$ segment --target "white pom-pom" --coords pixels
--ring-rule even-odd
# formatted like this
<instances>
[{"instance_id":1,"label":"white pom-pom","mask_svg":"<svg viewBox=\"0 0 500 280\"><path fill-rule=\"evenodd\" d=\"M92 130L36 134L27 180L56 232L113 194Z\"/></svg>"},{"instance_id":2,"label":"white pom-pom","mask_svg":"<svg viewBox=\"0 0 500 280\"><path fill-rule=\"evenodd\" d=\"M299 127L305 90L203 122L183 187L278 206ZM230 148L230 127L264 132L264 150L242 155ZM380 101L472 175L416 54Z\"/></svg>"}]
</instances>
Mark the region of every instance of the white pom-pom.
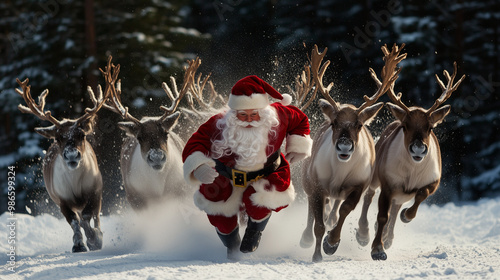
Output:
<instances>
[{"instance_id":1,"label":"white pom-pom","mask_svg":"<svg viewBox=\"0 0 500 280\"><path fill-rule=\"evenodd\" d=\"M289 94L282 94L283 98L280 102L281 104L286 106L291 104L292 100L292 96Z\"/></svg>"}]
</instances>

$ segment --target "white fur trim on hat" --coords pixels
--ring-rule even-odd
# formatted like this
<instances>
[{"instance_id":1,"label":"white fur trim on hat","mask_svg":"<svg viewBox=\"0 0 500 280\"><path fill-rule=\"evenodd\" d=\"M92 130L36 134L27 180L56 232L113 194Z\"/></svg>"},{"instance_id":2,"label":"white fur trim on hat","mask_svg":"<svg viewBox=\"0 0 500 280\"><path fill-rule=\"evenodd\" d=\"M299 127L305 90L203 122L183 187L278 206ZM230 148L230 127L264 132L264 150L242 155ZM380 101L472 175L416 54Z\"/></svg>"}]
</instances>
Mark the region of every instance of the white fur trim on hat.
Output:
<instances>
[{"instance_id":1,"label":"white fur trim on hat","mask_svg":"<svg viewBox=\"0 0 500 280\"><path fill-rule=\"evenodd\" d=\"M232 109L236 110L259 109L267 107L270 104L268 98L268 94L264 93L254 93L249 96L243 95L238 95L230 94L228 102L228 106Z\"/></svg>"},{"instance_id":2,"label":"white fur trim on hat","mask_svg":"<svg viewBox=\"0 0 500 280\"><path fill-rule=\"evenodd\" d=\"M311 135L303 135L291 134L287 136L286 141L286 146L285 153L287 154L291 152L306 154L308 157L311 156L311 153L313 141L310 136Z\"/></svg>"},{"instance_id":3,"label":"white fur trim on hat","mask_svg":"<svg viewBox=\"0 0 500 280\"><path fill-rule=\"evenodd\" d=\"M235 215L239 212L243 194L245 188L233 187L233 191L231 195L227 200L223 200L215 202L207 199L199 190L195 192L194 197L194 204L201 210L205 212L210 215L222 215L227 217L231 217Z\"/></svg>"},{"instance_id":4,"label":"white fur trim on hat","mask_svg":"<svg viewBox=\"0 0 500 280\"><path fill-rule=\"evenodd\" d=\"M193 171L201 165L206 164L212 167L215 167L215 162L200 151L196 151L187 157L183 165L183 173L185 181L190 185L197 186L198 186L202 183L200 181L196 179L193 175Z\"/></svg>"},{"instance_id":5,"label":"white fur trim on hat","mask_svg":"<svg viewBox=\"0 0 500 280\"><path fill-rule=\"evenodd\" d=\"M282 105L286 106L291 104L292 100L292 96L289 94L282 94L283 98L280 102Z\"/></svg>"},{"instance_id":6,"label":"white fur trim on hat","mask_svg":"<svg viewBox=\"0 0 500 280\"><path fill-rule=\"evenodd\" d=\"M257 206L265 207L271 209L275 209L280 207L287 206L294 201L295 197L295 192L293 184L290 184L286 190L281 192L276 190L275 186L271 184L271 190L267 190L264 188L270 184L267 179L261 179L251 184L256 191L256 192L250 196L251 201Z\"/></svg>"}]
</instances>

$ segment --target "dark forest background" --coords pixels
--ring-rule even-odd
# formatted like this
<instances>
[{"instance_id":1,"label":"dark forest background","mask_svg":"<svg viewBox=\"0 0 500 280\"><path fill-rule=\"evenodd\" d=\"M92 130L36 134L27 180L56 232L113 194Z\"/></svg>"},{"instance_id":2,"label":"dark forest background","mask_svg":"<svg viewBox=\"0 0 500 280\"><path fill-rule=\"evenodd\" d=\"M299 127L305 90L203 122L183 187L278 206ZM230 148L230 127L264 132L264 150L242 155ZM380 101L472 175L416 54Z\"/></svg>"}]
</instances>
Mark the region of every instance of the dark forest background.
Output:
<instances>
[{"instance_id":1,"label":"dark forest background","mask_svg":"<svg viewBox=\"0 0 500 280\"><path fill-rule=\"evenodd\" d=\"M34 127L49 125L30 115L21 114L17 108L23 99L15 93L16 80L29 77L35 99L46 87L50 91L46 107L57 117L77 118L89 104L86 89L88 85L95 89L98 83L105 84L97 68L105 67L107 56L112 55L114 64L121 64L123 99L135 116L161 114L157 106L168 102L160 84L173 76L180 81L186 60L199 56L203 62L199 72L211 74L216 90L226 98L234 82L245 76L255 74L266 80L283 93L288 93L287 85L293 87L296 77L302 70L313 44L328 48L327 57L332 63L325 76L325 82L334 82L333 98L344 103L361 104L363 94L374 93L375 85L368 72L369 66L379 73L383 63L380 46L405 43L408 57L401 65L403 69L395 89L402 92L406 104L430 107L441 92L433 74L442 75L443 70L453 71L453 61L458 63L458 77L465 73L466 79L447 102L452 105L452 111L444 123L435 130L441 144L443 161L443 176L440 191L427 201L435 204L476 200L500 195L500 99L500 0L473 1L459 0L423 1L259 0L207 0L149 1L49 0L45 1L7 0L0 3L0 156L0 214L7 208L7 168L13 166L16 171L16 211L37 214L44 212L57 213L44 188L40 162L51 142L34 133ZM115 125L120 118L102 109L93 141L105 184L103 214L113 213L125 205L118 161L121 142L124 135ZM383 110L371 128L375 138L392 119L387 110ZM314 105L306 111L314 128L322 119Z\"/></svg>"}]
</instances>

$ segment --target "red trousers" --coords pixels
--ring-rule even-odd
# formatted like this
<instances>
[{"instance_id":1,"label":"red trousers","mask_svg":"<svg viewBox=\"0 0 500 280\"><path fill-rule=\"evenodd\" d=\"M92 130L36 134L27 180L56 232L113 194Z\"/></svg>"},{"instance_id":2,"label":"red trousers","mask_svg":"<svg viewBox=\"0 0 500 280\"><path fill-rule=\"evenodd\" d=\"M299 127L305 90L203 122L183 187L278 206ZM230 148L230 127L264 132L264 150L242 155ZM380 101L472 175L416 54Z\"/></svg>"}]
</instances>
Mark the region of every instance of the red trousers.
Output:
<instances>
[{"instance_id":1,"label":"red trousers","mask_svg":"<svg viewBox=\"0 0 500 280\"><path fill-rule=\"evenodd\" d=\"M288 206L284 206L274 209L270 209L265 207L257 206L251 201L250 197L255 191L252 186L248 186L243 193L242 200L241 199L242 204L239 211L245 211L250 219L251 218L255 221L261 220L265 218L273 211L277 212L287 207ZM206 214L210 222L220 233L227 234L231 233L238 225L238 212L233 215L229 217L222 215L218 215ZM228 187L232 188L232 184ZM211 200L214 201L221 201L219 200Z\"/></svg>"}]
</instances>

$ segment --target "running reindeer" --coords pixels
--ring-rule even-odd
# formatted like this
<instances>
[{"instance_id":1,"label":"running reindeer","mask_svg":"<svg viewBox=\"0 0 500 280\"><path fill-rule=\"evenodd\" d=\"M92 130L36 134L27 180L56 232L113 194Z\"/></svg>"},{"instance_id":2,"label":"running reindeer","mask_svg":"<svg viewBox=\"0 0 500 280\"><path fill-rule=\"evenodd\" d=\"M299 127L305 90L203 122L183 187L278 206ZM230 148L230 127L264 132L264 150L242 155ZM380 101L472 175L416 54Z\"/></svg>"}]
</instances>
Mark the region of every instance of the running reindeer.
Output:
<instances>
[{"instance_id":1,"label":"running reindeer","mask_svg":"<svg viewBox=\"0 0 500 280\"><path fill-rule=\"evenodd\" d=\"M325 87L322 82L323 76L329 64L328 60L320 67L321 62L326 54L327 48L320 54L316 45L311 55L311 70L314 76L315 83L326 100L320 99L319 104L326 120L314 137L312 156L304 162L302 171L303 187L308 197L308 213L307 226L303 233L301 240L301 246L305 248L310 247L313 242L312 229L313 221L316 244L313 258L314 262L322 261L321 246L322 238L325 232L324 218L325 204L326 199L336 200L331 215L337 215L337 207L339 212L339 217L333 219L337 222L332 231L329 231L323 242L323 249L327 255L333 255L339 246L342 226L347 216L355 207L358 203L362 194L369 185L373 171L375 159L375 151L372 136L366 127L374 118L384 104L375 102L388 90L398 77L399 71L395 70L397 65L406 55L399 55L401 49L394 45L390 53L385 45L381 48L384 54L385 65L382 70L382 82L378 79L374 71L370 68L371 76L377 84L378 88L372 97L364 96L364 103L357 108L350 104L340 104L334 101L329 93L334 83Z\"/></svg>"},{"instance_id":2,"label":"running reindeer","mask_svg":"<svg viewBox=\"0 0 500 280\"><path fill-rule=\"evenodd\" d=\"M177 109L180 101L193 85L195 73L202 62L199 58L188 62L190 66L185 68L184 81L179 90L173 77L171 79L173 86L173 91L163 82L162 87L172 102L171 107L159 106L164 111L163 115L155 117L143 117L139 120L130 114L127 107L123 106L121 102L121 83L117 79L121 65L114 66L111 62L111 57L109 57L108 64L102 73L106 80L106 92L110 91L110 97L104 106L108 109L122 116L126 121L117 123L119 127L126 132L127 138L123 141L120 160L121 171L127 199L134 210L143 210L152 203L160 201L165 198L176 198L183 197L188 190L185 186L183 177L181 152L184 146L184 142L173 130L181 114ZM98 90L103 91L99 86ZM89 88L89 93L93 90Z\"/></svg>"},{"instance_id":3,"label":"running reindeer","mask_svg":"<svg viewBox=\"0 0 500 280\"><path fill-rule=\"evenodd\" d=\"M85 108L85 113L77 119L64 119L60 121L53 117L50 111L44 111L45 99L48 94L48 90L43 91L38 100L38 105L32 98L28 79L22 82L16 79L22 90L16 89L17 93L22 96L27 106L21 105L17 106L21 112L33 114L42 120L52 122L52 126L40 128L35 128L35 131L45 137L54 140L43 160L43 176L46 188L51 198L60 208L62 213L74 231L72 252L83 252L87 251L80 228L83 227L87 240L87 246L89 250L98 250L102 248L102 233L100 229L100 215L103 185L95 154L91 145L86 139L87 135L93 133L96 115L104 103L106 98L100 94L96 100L94 93L89 92L94 108ZM91 228L90 221L93 217L95 227Z\"/></svg>"},{"instance_id":4,"label":"running reindeer","mask_svg":"<svg viewBox=\"0 0 500 280\"><path fill-rule=\"evenodd\" d=\"M442 94L428 110L421 107L407 107L401 100L401 93L395 94L393 87L387 93L394 104L387 103L388 108L396 118L382 133L376 145L376 163L373 179L369 189L366 194L362 211L362 218L359 223L360 228L358 233L363 233L365 241L369 239L368 232L368 223L366 219L366 213L376 190L380 185L381 191L378 203L379 212L377 216L376 235L373 241L371 255L373 260L386 260L387 256L384 250L391 246L394 235L394 227L398 213L403 203L414 199L413 205L401 211L400 218L406 224L415 218L419 205L430 195L436 191L439 185L441 176L441 155L438 141L432 129L442 122L450 110L450 105L441 106L458 87L465 77L465 74L454 85L454 80L457 73L457 66L455 61L453 73L451 77L445 69L444 74L447 80L446 87L436 74L436 79L442 90Z\"/></svg>"}]
</instances>

